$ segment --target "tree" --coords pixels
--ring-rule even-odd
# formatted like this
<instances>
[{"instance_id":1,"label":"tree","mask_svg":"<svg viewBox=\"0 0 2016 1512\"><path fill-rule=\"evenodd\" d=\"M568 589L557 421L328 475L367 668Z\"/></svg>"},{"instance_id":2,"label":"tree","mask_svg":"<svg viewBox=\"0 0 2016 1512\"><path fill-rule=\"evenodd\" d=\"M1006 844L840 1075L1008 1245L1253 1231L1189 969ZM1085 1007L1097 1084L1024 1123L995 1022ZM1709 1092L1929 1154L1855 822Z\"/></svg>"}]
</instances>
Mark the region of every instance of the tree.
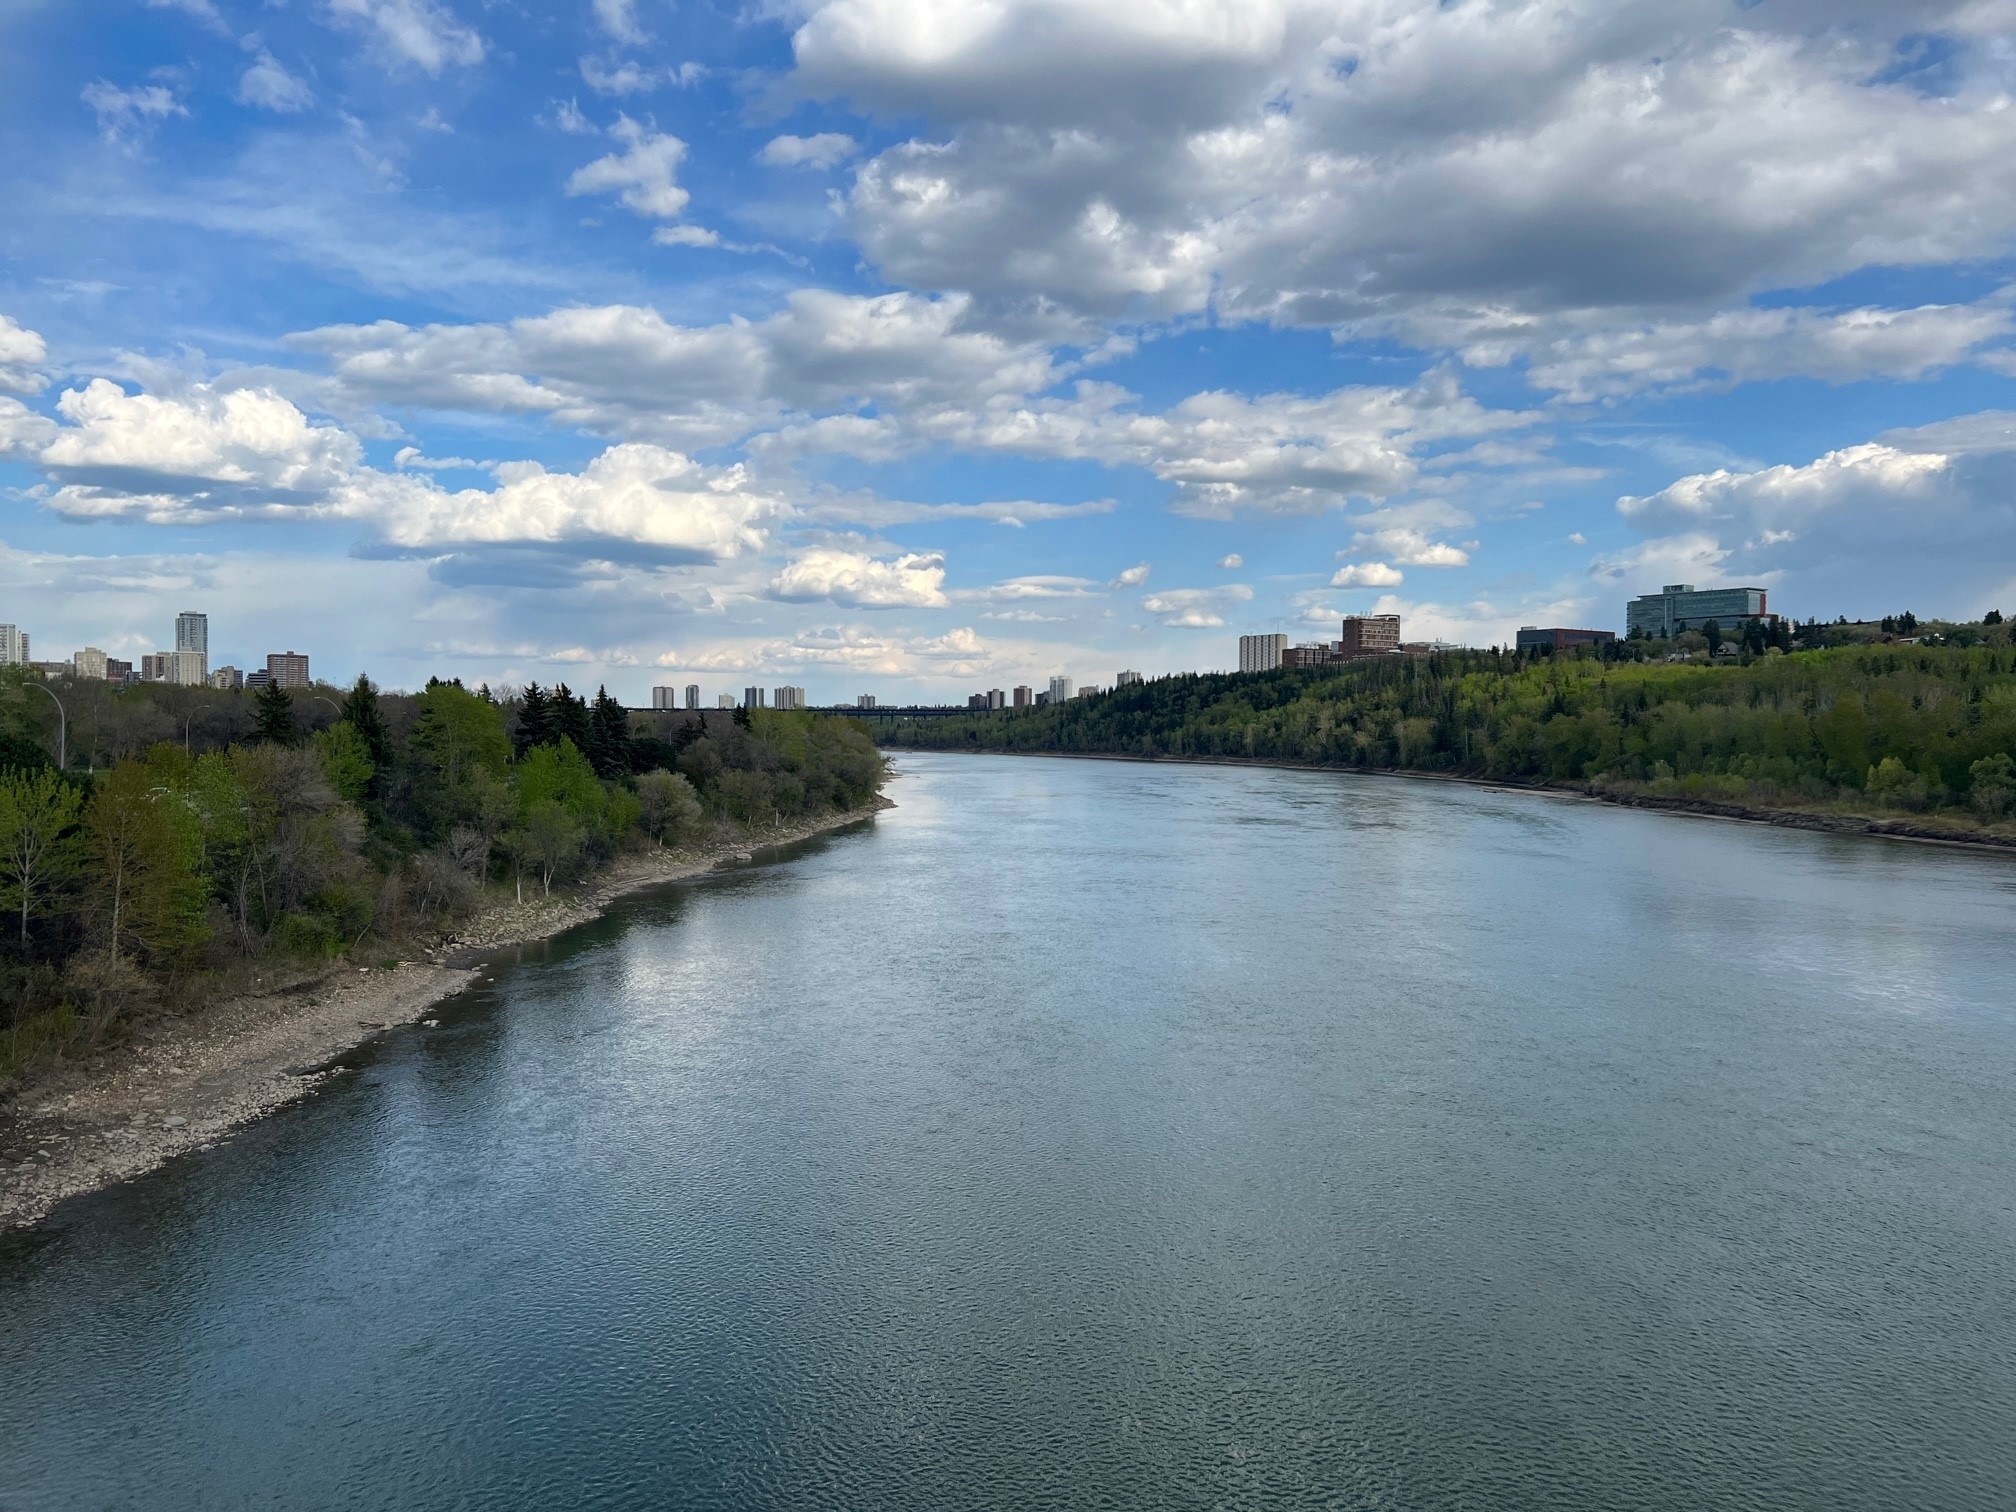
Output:
<instances>
[{"instance_id":1,"label":"tree","mask_svg":"<svg viewBox=\"0 0 2016 1512\"><path fill-rule=\"evenodd\" d=\"M607 692L606 685L598 688L590 715L589 745L586 753L599 776L610 780L630 774L634 770L632 741L627 710Z\"/></svg>"},{"instance_id":2,"label":"tree","mask_svg":"<svg viewBox=\"0 0 2016 1512\"><path fill-rule=\"evenodd\" d=\"M146 761L121 762L100 783L85 813L86 845L105 923L110 965L117 971L123 944L160 959L174 961L190 952L204 937L206 890L201 872L202 837L196 813L186 796L159 784Z\"/></svg>"},{"instance_id":3,"label":"tree","mask_svg":"<svg viewBox=\"0 0 2016 1512\"><path fill-rule=\"evenodd\" d=\"M321 759L325 773L338 795L347 802L361 802L373 788L376 768L363 736L355 725L346 721L334 724L316 734L312 742Z\"/></svg>"},{"instance_id":4,"label":"tree","mask_svg":"<svg viewBox=\"0 0 2016 1512\"><path fill-rule=\"evenodd\" d=\"M362 673L342 704L341 719L355 730L376 773L382 774L391 768L395 753L391 734L380 706L377 689Z\"/></svg>"},{"instance_id":5,"label":"tree","mask_svg":"<svg viewBox=\"0 0 2016 1512\"><path fill-rule=\"evenodd\" d=\"M643 773L637 780L636 791L642 823L647 833L662 846L681 837L698 825L703 813L702 805L690 782L682 775L662 770Z\"/></svg>"},{"instance_id":6,"label":"tree","mask_svg":"<svg viewBox=\"0 0 2016 1512\"><path fill-rule=\"evenodd\" d=\"M543 892L549 896L552 879L573 866L581 858L585 839L582 826L559 802L543 800L532 805L518 829L512 832L510 843L514 857L531 866L540 875Z\"/></svg>"},{"instance_id":7,"label":"tree","mask_svg":"<svg viewBox=\"0 0 2016 1512\"><path fill-rule=\"evenodd\" d=\"M1985 613L1981 622L1985 628L1999 625L2004 622L2004 618L2000 610L1991 609Z\"/></svg>"},{"instance_id":8,"label":"tree","mask_svg":"<svg viewBox=\"0 0 2016 1512\"><path fill-rule=\"evenodd\" d=\"M1724 638L1722 628L1717 620L1709 619L1702 627L1702 634L1705 639L1707 649L1711 656L1720 650Z\"/></svg>"},{"instance_id":9,"label":"tree","mask_svg":"<svg viewBox=\"0 0 2016 1512\"><path fill-rule=\"evenodd\" d=\"M572 693L568 686L563 683L556 686L552 692L552 722L553 738L570 740L575 748L585 755L590 752L592 745L592 722L586 702Z\"/></svg>"},{"instance_id":10,"label":"tree","mask_svg":"<svg viewBox=\"0 0 2016 1512\"><path fill-rule=\"evenodd\" d=\"M1972 807L1985 818L1992 820L2005 816L2016 803L2016 763L2009 754L1997 752L1971 764L1969 800Z\"/></svg>"},{"instance_id":11,"label":"tree","mask_svg":"<svg viewBox=\"0 0 2016 1512\"><path fill-rule=\"evenodd\" d=\"M520 698L514 747L517 755L522 757L527 751L550 742L555 737L550 696L535 683L527 683Z\"/></svg>"},{"instance_id":12,"label":"tree","mask_svg":"<svg viewBox=\"0 0 2016 1512\"><path fill-rule=\"evenodd\" d=\"M295 721L291 694L276 682L269 682L261 686L255 697L255 738L259 742L283 746L293 746L298 742L299 732Z\"/></svg>"},{"instance_id":13,"label":"tree","mask_svg":"<svg viewBox=\"0 0 2016 1512\"><path fill-rule=\"evenodd\" d=\"M75 827L84 802L81 792L62 780L52 769L0 773L0 903L18 909L20 942L26 948L30 918L39 899L73 874L84 840Z\"/></svg>"}]
</instances>

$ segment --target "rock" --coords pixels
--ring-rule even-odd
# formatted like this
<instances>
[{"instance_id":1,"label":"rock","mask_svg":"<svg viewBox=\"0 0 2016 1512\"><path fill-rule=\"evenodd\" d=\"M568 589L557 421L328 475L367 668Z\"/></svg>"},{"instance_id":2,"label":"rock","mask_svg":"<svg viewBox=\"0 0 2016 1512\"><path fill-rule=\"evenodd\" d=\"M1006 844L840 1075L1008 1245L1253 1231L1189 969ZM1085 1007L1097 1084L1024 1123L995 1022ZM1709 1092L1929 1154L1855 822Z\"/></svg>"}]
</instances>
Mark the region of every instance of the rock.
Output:
<instances>
[{"instance_id":1,"label":"rock","mask_svg":"<svg viewBox=\"0 0 2016 1512\"><path fill-rule=\"evenodd\" d=\"M185 1116L175 1115L164 1118L162 1122L164 1127L171 1128L183 1127L189 1122Z\"/></svg>"}]
</instances>

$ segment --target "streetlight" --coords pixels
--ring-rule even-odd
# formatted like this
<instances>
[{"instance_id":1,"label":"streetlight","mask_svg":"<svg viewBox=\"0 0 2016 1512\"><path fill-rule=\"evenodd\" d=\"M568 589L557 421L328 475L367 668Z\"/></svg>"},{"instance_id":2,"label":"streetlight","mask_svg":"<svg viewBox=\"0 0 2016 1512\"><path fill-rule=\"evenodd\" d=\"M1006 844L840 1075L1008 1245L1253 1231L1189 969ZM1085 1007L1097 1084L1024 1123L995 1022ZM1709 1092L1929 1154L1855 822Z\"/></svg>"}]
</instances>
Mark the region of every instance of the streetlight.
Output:
<instances>
[{"instance_id":1,"label":"streetlight","mask_svg":"<svg viewBox=\"0 0 2016 1512\"><path fill-rule=\"evenodd\" d=\"M67 766L67 714L61 701L45 683L30 681L28 685L38 688L50 697L57 707L59 714L59 745L58 770L62 772Z\"/></svg>"}]
</instances>

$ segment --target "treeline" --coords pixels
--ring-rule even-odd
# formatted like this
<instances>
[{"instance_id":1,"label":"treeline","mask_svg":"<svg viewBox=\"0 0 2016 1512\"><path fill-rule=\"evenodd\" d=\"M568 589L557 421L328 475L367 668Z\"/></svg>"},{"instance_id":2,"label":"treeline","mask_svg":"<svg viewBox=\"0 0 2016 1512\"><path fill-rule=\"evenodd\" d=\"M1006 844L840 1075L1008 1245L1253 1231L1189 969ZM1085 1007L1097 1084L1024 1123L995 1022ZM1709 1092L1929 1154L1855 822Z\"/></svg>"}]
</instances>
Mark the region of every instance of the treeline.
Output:
<instances>
[{"instance_id":1,"label":"treeline","mask_svg":"<svg viewBox=\"0 0 2016 1512\"><path fill-rule=\"evenodd\" d=\"M1469 651L1350 664L1326 671L1176 676L1036 710L1013 710L896 727L883 738L887 744L923 748L1261 759L1589 786L1597 790L1719 802L1760 809L1818 807L1944 815L1972 826L2006 824L2016 806L2016 649L1978 644L1970 647L1889 645L1751 656L1718 664Z\"/></svg>"},{"instance_id":2,"label":"treeline","mask_svg":"<svg viewBox=\"0 0 2016 1512\"><path fill-rule=\"evenodd\" d=\"M181 727L92 771L73 742L70 770L58 770L23 681L0 682L0 1006L0 1080L34 1055L96 1041L117 1019L147 1005L208 990L246 969L304 968L365 946L384 953L465 913L487 884L546 893L631 847L693 844L720 830L758 830L870 804L880 789L884 762L860 724L771 711L633 717L604 691L589 701L563 686L500 696L438 680L416 695L383 694L364 678L347 690L176 691ZM149 694L133 689L141 711L123 718L145 729Z\"/></svg>"}]
</instances>

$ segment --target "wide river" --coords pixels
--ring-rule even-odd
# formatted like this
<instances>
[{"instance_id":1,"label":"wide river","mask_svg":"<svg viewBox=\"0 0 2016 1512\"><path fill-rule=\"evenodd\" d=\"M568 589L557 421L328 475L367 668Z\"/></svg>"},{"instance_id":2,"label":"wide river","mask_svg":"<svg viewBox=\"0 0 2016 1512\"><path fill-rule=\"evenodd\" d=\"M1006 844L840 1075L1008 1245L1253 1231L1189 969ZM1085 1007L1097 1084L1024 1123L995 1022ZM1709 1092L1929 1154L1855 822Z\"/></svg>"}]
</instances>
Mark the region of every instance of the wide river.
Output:
<instances>
[{"instance_id":1,"label":"wide river","mask_svg":"<svg viewBox=\"0 0 2016 1512\"><path fill-rule=\"evenodd\" d=\"M215 1150L84 1201L0 1247L0 1508L717 1509L1332 1508L2001 1509L2016 1503L2016 862L1954 851L1716 823L1428 782L1299 772L1000 758L903 756L894 812L775 861L662 891L511 963L425 1028L392 1033L324 1091Z\"/></svg>"}]
</instances>

